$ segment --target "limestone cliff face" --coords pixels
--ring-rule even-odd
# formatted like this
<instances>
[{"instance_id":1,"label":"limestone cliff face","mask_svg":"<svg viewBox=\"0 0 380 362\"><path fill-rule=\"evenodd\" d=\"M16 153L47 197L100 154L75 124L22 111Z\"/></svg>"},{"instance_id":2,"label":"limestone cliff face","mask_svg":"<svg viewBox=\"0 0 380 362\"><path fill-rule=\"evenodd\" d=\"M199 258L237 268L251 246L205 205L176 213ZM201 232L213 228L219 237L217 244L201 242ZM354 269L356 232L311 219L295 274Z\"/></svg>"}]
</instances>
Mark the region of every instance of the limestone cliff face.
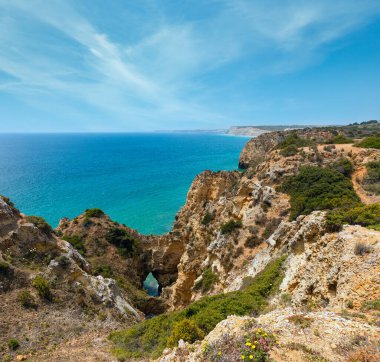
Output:
<instances>
[{"instance_id":1,"label":"limestone cliff face","mask_svg":"<svg viewBox=\"0 0 380 362\"><path fill-rule=\"evenodd\" d=\"M172 233L183 242L184 251L178 265L178 278L173 285L164 289L164 296L168 298L173 308L179 308L205 294L213 294L240 288L236 283L246 266L252 264L256 272L262 269L272 257L268 252L268 246L272 241L271 234L283 232L288 215L289 204L287 195L276 192L276 186L281 185L285 177L296 174L302 166L309 165L327 167L343 157L351 161L355 170L362 169L366 163L372 160L380 160L380 151L356 148L351 145L337 145L332 151L321 146L314 148L306 147L295 156L283 157L276 148L267 153L265 161L243 173L237 172L220 172L214 173L207 171L197 176L190 189L185 206L178 214ZM296 227L298 237L311 238L316 235L310 233L323 233L324 223L316 217L303 227ZM197 286L202 286L203 272L210 270L216 275L218 280L213 282L213 286L208 291ZM242 223L230 232L222 233L223 225L232 221ZM327 137L319 132L317 134L307 130L308 137ZM286 244L292 244L288 236ZM267 258L257 257L266 254ZM361 230L365 236L365 229ZM358 183L357 188L362 188ZM330 291L335 287L330 286Z\"/></svg>"},{"instance_id":2,"label":"limestone cliff face","mask_svg":"<svg viewBox=\"0 0 380 362\"><path fill-rule=\"evenodd\" d=\"M141 235L135 230L113 221L106 215L102 213L95 217L90 217L85 213L71 220L67 219L62 219L56 231L65 239L77 244L80 242L82 253L91 264L93 274L98 275L106 274L117 279L129 294L135 305L146 314L157 314L162 313L168 308L166 299L150 297L142 291L144 281L150 272L154 275L159 283L160 290L174 283L177 278L177 267L184 249L183 242L170 233L161 237Z\"/></svg>"},{"instance_id":3,"label":"limestone cliff face","mask_svg":"<svg viewBox=\"0 0 380 362\"><path fill-rule=\"evenodd\" d=\"M341 362L346 361L377 361L380 356L378 345L380 334L378 311L364 307L372 302L380 301L380 232L358 226L346 225L341 232L333 233L326 232L325 212L314 212L307 216L300 216L293 222L283 221L266 241L267 246L261 250L239 270L235 270L226 280L226 291L237 290L241 288L245 279L256 276L271 261L286 253L287 259L284 265L284 278L280 288L280 294L272 298L268 312L256 318L232 316L221 322L203 340L191 345L181 340L177 348L166 350L159 361L165 362L181 360L192 361L208 361L218 358L225 361L241 359L241 350L245 345L247 336L258 328L268 333L275 333L278 342L269 352L270 357L277 361L296 361L325 360Z\"/></svg>"}]
</instances>

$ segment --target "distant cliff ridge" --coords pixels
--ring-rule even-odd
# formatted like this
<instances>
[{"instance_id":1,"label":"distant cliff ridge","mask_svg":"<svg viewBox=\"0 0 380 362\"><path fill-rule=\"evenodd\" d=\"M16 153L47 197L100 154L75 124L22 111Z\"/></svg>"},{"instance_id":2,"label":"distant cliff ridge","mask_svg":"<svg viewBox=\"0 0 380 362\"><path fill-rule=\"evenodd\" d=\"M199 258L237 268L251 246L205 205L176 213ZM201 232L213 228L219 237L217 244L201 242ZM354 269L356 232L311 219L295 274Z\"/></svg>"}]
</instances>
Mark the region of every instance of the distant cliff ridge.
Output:
<instances>
[{"instance_id":1,"label":"distant cliff ridge","mask_svg":"<svg viewBox=\"0 0 380 362\"><path fill-rule=\"evenodd\" d=\"M272 126L232 126L228 129L206 129L184 130L173 130L169 131L165 130L159 130L155 132L160 133L189 133L212 134L223 134L239 136L256 137L264 133L272 132L277 131L285 131L290 130L301 129L306 128L306 126L286 125L283 126L279 125L274 125Z\"/></svg>"},{"instance_id":2,"label":"distant cliff ridge","mask_svg":"<svg viewBox=\"0 0 380 362\"><path fill-rule=\"evenodd\" d=\"M226 134L231 135L241 136L256 137L264 133L270 132L267 130L249 126L232 126L234 127L230 127L226 133Z\"/></svg>"}]
</instances>

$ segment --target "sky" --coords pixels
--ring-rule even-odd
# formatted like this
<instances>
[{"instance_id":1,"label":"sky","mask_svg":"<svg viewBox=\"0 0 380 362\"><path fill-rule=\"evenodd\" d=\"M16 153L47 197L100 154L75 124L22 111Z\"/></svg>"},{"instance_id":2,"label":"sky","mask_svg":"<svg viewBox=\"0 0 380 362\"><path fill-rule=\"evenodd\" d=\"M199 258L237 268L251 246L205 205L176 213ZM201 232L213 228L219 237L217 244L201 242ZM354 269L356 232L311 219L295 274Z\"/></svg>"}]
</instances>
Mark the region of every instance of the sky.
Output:
<instances>
[{"instance_id":1,"label":"sky","mask_svg":"<svg viewBox=\"0 0 380 362\"><path fill-rule=\"evenodd\" d=\"M342 124L380 118L380 0L317 0L313 1L263 0L27 0L0 0L0 132L132 132L179 129L208 129L225 128L233 125Z\"/></svg>"}]
</instances>

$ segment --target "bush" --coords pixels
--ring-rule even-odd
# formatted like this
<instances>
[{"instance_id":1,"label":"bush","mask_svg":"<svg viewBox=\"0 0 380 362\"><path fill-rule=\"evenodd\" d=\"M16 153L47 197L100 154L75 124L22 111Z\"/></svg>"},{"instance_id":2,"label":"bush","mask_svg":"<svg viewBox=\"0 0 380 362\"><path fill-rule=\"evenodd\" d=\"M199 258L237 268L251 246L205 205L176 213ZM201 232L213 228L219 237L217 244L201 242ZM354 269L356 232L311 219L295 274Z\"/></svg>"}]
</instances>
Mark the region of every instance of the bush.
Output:
<instances>
[{"instance_id":1,"label":"bush","mask_svg":"<svg viewBox=\"0 0 380 362\"><path fill-rule=\"evenodd\" d=\"M329 227L332 231L339 230L343 224L359 225L376 229L380 227L380 204L373 204L369 205L359 205L348 210L344 208L339 209L331 211L327 215L327 223Z\"/></svg>"},{"instance_id":2,"label":"bush","mask_svg":"<svg viewBox=\"0 0 380 362\"><path fill-rule=\"evenodd\" d=\"M226 223L221 226L221 230L220 228L222 234L229 234L233 232L233 231L242 227L242 223L241 220L236 221L232 219Z\"/></svg>"},{"instance_id":3,"label":"bush","mask_svg":"<svg viewBox=\"0 0 380 362\"><path fill-rule=\"evenodd\" d=\"M291 322L303 329L308 328L310 327L313 321L313 319L300 314L301 315L293 315L288 317L287 319Z\"/></svg>"},{"instance_id":4,"label":"bush","mask_svg":"<svg viewBox=\"0 0 380 362\"><path fill-rule=\"evenodd\" d=\"M191 304L181 311L177 311L158 316L144 321L124 331L115 332L110 335L110 339L114 342L116 346L112 352L120 359L128 360L134 358L158 358L166 347L169 339L172 335L174 327L177 323L185 319L192 320L201 331L205 334L209 333L220 321L231 315L249 315L256 314L263 310L268 304L267 299L273 292L277 291L283 277L281 265L285 259L281 258L269 264L262 272L257 275L252 283L245 289L241 291L236 291L203 298Z\"/></svg>"},{"instance_id":5,"label":"bush","mask_svg":"<svg viewBox=\"0 0 380 362\"><path fill-rule=\"evenodd\" d=\"M206 213L201 222L203 226L204 225L208 225L214 218L214 215L212 213L206 212Z\"/></svg>"},{"instance_id":6,"label":"bush","mask_svg":"<svg viewBox=\"0 0 380 362\"><path fill-rule=\"evenodd\" d=\"M211 290L216 282L217 282L219 278L218 278L217 274L214 273L211 268L208 268L203 272L202 277L199 281L194 284L194 289L197 290L201 290L203 294Z\"/></svg>"},{"instance_id":7,"label":"bush","mask_svg":"<svg viewBox=\"0 0 380 362\"><path fill-rule=\"evenodd\" d=\"M36 308L37 306L37 305L34 298L31 293L27 290L23 290L23 291L19 293L18 298L17 298L19 303L25 308Z\"/></svg>"},{"instance_id":8,"label":"bush","mask_svg":"<svg viewBox=\"0 0 380 362\"><path fill-rule=\"evenodd\" d=\"M5 203L9 204L8 205L14 213L19 214L19 210L16 208L14 204L9 198L2 195L0 195L0 199L2 199Z\"/></svg>"},{"instance_id":9,"label":"bush","mask_svg":"<svg viewBox=\"0 0 380 362\"><path fill-rule=\"evenodd\" d=\"M358 147L367 148L371 148L380 149L380 136L374 136L363 139L361 142L360 142L355 145Z\"/></svg>"},{"instance_id":10,"label":"bush","mask_svg":"<svg viewBox=\"0 0 380 362\"><path fill-rule=\"evenodd\" d=\"M372 247L363 243L356 243L354 251L355 255L359 255L361 256L365 254L369 253L373 250Z\"/></svg>"},{"instance_id":11,"label":"bush","mask_svg":"<svg viewBox=\"0 0 380 362\"><path fill-rule=\"evenodd\" d=\"M244 246L249 248L253 248L259 245L263 240L256 234L252 234L254 235L250 235L245 241Z\"/></svg>"},{"instance_id":12,"label":"bush","mask_svg":"<svg viewBox=\"0 0 380 362\"><path fill-rule=\"evenodd\" d=\"M11 266L9 264L5 262L0 260L0 276L4 276L7 277L11 275L12 271Z\"/></svg>"},{"instance_id":13,"label":"bush","mask_svg":"<svg viewBox=\"0 0 380 362\"><path fill-rule=\"evenodd\" d=\"M361 307L362 310L373 310L380 311L380 300L371 300L373 301L368 301L364 302L362 306Z\"/></svg>"},{"instance_id":14,"label":"bush","mask_svg":"<svg viewBox=\"0 0 380 362\"><path fill-rule=\"evenodd\" d=\"M84 241L77 235L67 236L69 235L65 235L61 238L64 240L70 243L80 254L85 255L86 253L86 249L84 245Z\"/></svg>"},{"instance_id":15,"label":"bush","mask_svg":"<svg viewBox=\"0 0 380 362\"><path fill-rule=\"evenodd\" d=\"M332 152L334 148L335 149L336 148L335 145L326 145L328 146L324 146L323 149L324 151L328 152Z\"/></svg>"},{"instance_id":16,"label":"bush","mask_svg":"<svg viewBox=\"0 0 380 362\"><path fill-rule=\"evenodd\" d=\"M296 133L285 138L285 140L279 143L277 146L278 149L284 149L290 146L297 148L310 146L313 145L313 142L307 139L300 138Z\"/></svg>"},{"instance_id":17,"label":"bush","mask_svg":"<svg viewBox=\"0 0 380 362\"><path fill-rule=\"evenodd\" d=\"M53 230L51 226L46 222L44 218L37 216L32 216L27 216L26 219L28 222L32 223L42 232L49 236L53 233Z\"/></svg>"},{"instance_id":18,"label":"bush","mask_svg":"<svg viewBox=\"0 0 380 362\"><path fill-rule=\"evenodd\" d=\"M197 340L203 339L205 334L198 326L195 321L186 318L174 324L172 333L168 339L168 344L167 342L168 347L176 347L180 338L186 342L193 343Z\"/></svg>"},{"instance_id":19,"label":"bush","mask_svg":"<svg viewBox=\"0 0 380 362\"><path fill-rule=\"evenodd\" d=\"M360 201L353 188L351 181L336 170L312 166L302 167L297 175L290 176L278 190L290 195L290 199L291 209L290 218L294 220L297 217L302 214L309 214L313 211L318 210L335 209L341 207L348 208L360 204Z\"/></svg>"},{"instance_id":20,"label":"bush","mask_svg":"<svg viewBox=\"0 0 380 362\"><path fill-rule=\"evenodd\" d=\"M94 217L95 218L99 218L106 214L100 209L98 208L91 208L93 209L89 209L85 210L85 217L88 218Z\"/></svg>"},{"instance_id":21,"label":"bush","mask_svg":"<svg viewBox=\"0 0 380 362\"><path fill-rule=\"evenodd\" d=\"M20 345L19 341L15 339L10 339L7 344L8 344L8 348L13 351L17 349Z\"/></svg>"},{"instance_id":22,"label":"bush","mask_svg":"<svg viewBox=\"0 0 380 362\"><path fill-rule=\"evenodd\" d=\"M363 181L363 188L367 191L371 192L379 196L380 192L380 161L374 161L366 164L367 174L364 178Z\"/></svg>"},{"instance_id":23,"label":"bush","mask_svg":"<svg viewBox=\"0 0 380 362\"><path fill-rule=\"evenodd\" d=\"M271 361L270 355L270 351L277 343L275 335L261 328L257 328L250 332L251 333L246 333L245 337L241 344L241 359L249 361L260 362Z\"/></svg>"},{"instance_id":24,"label":"bush","mask_svg":"<svg viewBox=\"0 0 380 362\"><path fill-rule=\"evenodd\" d=\"M106 238L107 241L117 247L120 254L126 257L131 256L135 252L137 243L136 239L132 236L125 230L120 228L114 227L108 231Z\"/></svg>"},{"instance_id":25,"label":"bush","mask_svg":"<svg viewBox=\"0 0 380 362\"><path fill-rule=\"evenodd\" d=\"M328 144L350 144L354 142L353 139L347 137L343 135L336 135L336 136L326 142Z\"/></svg>"},{"instance_id":26,"label":"bush","mask_svg":"<svg viewBox=\"0 0 380 362\"><path fill-rule=\"evenodd\" d=\"M70 265L70 261L68 257L64 255L61 255L57 257L56 260L60 267L65 268Z\"/></svg>"},{"instance_id":27,"label":"bush","mask_svg":"<svg viewBox=\"0 0 380 362\"><path fill-rule=\"evenodd\" d=\"M332 164L334 165L330 166L335 170L347 177L350 177L354 169L353 164L346 158L340 158L339 160Z\"/></svg>"},{"instance_id":28,"label":"bush","mask_svg":"<svg viewBox=\"0 0 380 362\"><path fill-rule=\"evenodd\" d=\"M32 285L37 291L40 297L50 302L54 301L53 300L53 296L50 290L50 286L48 280L41 276L36 276L33 281Z\"/></svg>"},{"instance_id":29,"label":"bush","mask_svg":"<svg viewBox=\"0 0 380 362\"><path fill-rule=\"evenodd\" d=\"M94 275L100 275L104 277L105 278L112 278L113 274L113 272L110 266L108 265L100 265L96 267L94 271Z\"/></svg>"},{"instance_id":30,"label":"bush","mask_svg":"<svg viewBox=\"0 0 380 362\"><path fill-rule=\"evenodd\" d=\"M294 145L289 145L284 148L279 152L282 156L287 157L293 156L297 154L298 154L298 148Z\"/></svg>"}]
</instances>

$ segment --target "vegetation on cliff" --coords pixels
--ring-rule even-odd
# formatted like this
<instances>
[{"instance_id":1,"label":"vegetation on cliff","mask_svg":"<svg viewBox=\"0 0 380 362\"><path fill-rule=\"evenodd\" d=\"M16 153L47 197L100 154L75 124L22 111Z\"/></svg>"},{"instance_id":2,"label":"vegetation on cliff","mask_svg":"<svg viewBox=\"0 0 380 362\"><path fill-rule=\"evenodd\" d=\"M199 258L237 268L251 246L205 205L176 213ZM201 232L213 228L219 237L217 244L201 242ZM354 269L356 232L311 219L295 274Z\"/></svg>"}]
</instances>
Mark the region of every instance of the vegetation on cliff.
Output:
<instances>
[{"instance_id":1,"label":"vegetation on cliff","mask_svg":"<svg viewBox=\"0 0 380 362\"><path fill-rule=\"evenodd\" d=\"M279 189L279 191L289 194L290 198L291 209L290 218L293 220L302 214L306 215L316 210L330 210L338 208L354 206L361 203L353 188L351 181L340 172L334 169L316 167L314 166L301 167L299 174L289 177Z\"/></svg>"},{"instance_id":2,"label":"vegetation on cliff","mask_svg":"<svg viewBox=\"0 0 380 362\"><path fill-rule=\"evenodd\" d=\"M377 136L372 136L364 139L356 145L359 147L366 148L371 148L380 149L380 135L375 135Z\"/></svg>"},{"instance_id":3,"label":"vegetation on cliff","mask_svg":"<svg viewBox=\"0 0 380 362\"><path fill-rule=\"evenodd\" d=\"M248 315L261 312L267 305L267 298L278 289L283 277L281 266L285 259L284 257L271 263L260 273L256 276L251 284L242 290L203 298L182 310L162 315L145 321L125 331L115 332L109 336L116 346L112 351L119 360L127 360L131 358L146 357L157 358L167 346L174 345L181 339L193 341L208 333L221 321L230 315ZM183 330L183 335L179 332Z\"/></svg>"},{"instance_id":4,"label":"vegetation on cliff","mask_svg":"<svg viewBox=\"0 0 380 362\"><path fill-rule=\"evenodd\" d=\"M327 216L327 222L331 230L338 230L340 226L344 224L359 225L369 227L375 229L380 230L380 204L374 204L370 205L359 205L355 207L346 209L342 208L337 209L330 212Z\"/></svg>"},{"instance_id":5,"label":"vegetation on cliff","mask_svg":"<svg viewBox=\"0 0 380 362\"><path fill-rule=\"evenodd\" d=\"M52 228L42 217L36 216L27 216L26 219L28 222L32 223L42 232L48 235L50 235L53 233L53 229Z\"/></svg>"},{"instance_id":6,"label":"vegetation on cliff","mask_svg":"<svg viewBox=\"0 0 380 362\"><path fill-rule=\"evenodd\" d=\"M363 205L353 188L351 180L349 177L352 172L352 165L347 159L341 159L328 168L323 168L311 166L307 167L302 167L297 175L290 176L279 189L281 191L290 195L291 212L290 217L293 221L300 215L307 215L316 210L330 210L327 216L327 223L331 231L339 230L343 224L359 225L378 229L380 226L380 204L367 205ZM368 166L371 171L371 179L378 180L378 164L375 162Z\"/></svg>"},{"instance_id":7,"label":"vegetation on cliff","mask_svg":"<svg viewBox=\"0 0 380 362\"><path fill-rule=\"evenodd\" d=\"M366 165L367 173L367 174L363 180L363 186L365 190L373 193L379 196L380 192L380 161L372 161L374 162L370 162Z\"/></svg>"},{"instance_id":8,"label":"vegetation on cliff","mask_svg":"<svg viewBox=\"0 0 380 362\"><path fill-rule=\"evenodd\" d=\"M310 140L302 138L300 138L297 134L293 134L285 138L285 140L279 143L277 147L279 149L284 149L288 147L297 147L295 148L311 146L313 144Z\"/></svg>"}]
</instances>

